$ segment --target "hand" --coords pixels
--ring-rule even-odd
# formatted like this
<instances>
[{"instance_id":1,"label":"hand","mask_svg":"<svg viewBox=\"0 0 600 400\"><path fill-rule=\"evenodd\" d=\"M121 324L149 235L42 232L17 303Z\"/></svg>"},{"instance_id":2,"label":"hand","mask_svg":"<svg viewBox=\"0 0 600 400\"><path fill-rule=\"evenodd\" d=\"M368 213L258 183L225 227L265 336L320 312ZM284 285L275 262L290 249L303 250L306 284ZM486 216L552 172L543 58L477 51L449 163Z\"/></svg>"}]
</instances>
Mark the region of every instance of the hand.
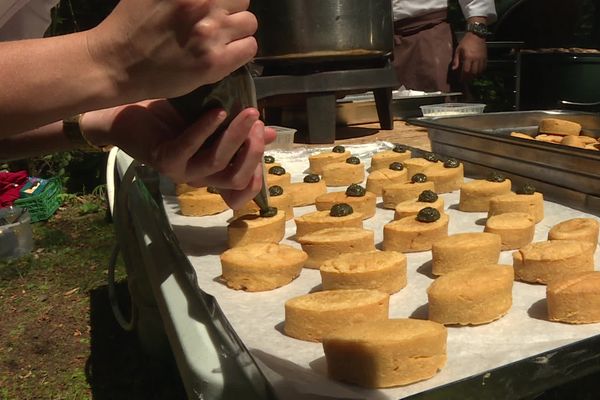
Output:
<instances>
[{"instance_id":1,"label":"hand","mask_svg":"<svg viewBox=\"0 0 600 400\"><path fill-rule=\"evenodd\" d=\"M243 110L231 123L219 139L207 148L201 147L227 116L223 110L209 111L193 124L186 127L180 117L166 100L154 100L116 108L86 113L82 119L82 128L89 140L98 145L113 144L121 148L134 158L147 163L178 183L187 183L193 186L213 186L219 188L222 196L229 206L234 209L240 208L253 198L261 188L262 180L262 160L265 144L271 143L275 138L275 131L264 126L256 109L250 108Z\"/></svg>"},{"instance_id":2,"label":"hand","mask_svg":"<svg viewBox=\"0 0 600 400\"><path fill-rule=\"evenodd\" d=\"M125 103L148 99L174 97L185 94L200 86L220 80L252 59L257 50L257 43L253 35L257 28L256 18L247 10L250 0L122 0L113 11L98 27L87 32L88 50L95 61L107 66L113 79L116 91L124 94Z\"/></svg>"},{"instance_id":3,"label":"hand","mask_svg":"<svg viewBox=\"0 0 600 400\"><path fill-rule=\"evenodd\" d=\"M466 82L481 74L486 69L487 63L487 49L485 39L478 36L470 32L467 32L456 48L452 64L452 70L456 70L461 67L461 80Z\"/></svg>"}]
</instances>

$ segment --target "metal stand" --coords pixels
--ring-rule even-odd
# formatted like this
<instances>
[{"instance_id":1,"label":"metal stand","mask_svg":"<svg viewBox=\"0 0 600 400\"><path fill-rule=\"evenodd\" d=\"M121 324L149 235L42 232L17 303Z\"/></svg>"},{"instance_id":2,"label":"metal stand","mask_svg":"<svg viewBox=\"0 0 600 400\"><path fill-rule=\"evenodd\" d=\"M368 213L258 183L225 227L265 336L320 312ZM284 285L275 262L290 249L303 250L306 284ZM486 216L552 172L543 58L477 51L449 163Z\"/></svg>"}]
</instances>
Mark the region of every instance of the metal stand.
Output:
<instances>
[{"instance_id":1,"label":"metal stand","mask_svg":"<svg viewBox=\"0 0 600 400\"><path fill-rule=\"evenodd\" d=\"M257 99L264 99L272 96L290 94L306 94L306 108L308 124L307 143L333 143L335 139L336 111L336 93L362 90L366 91L373 90L375 98L379 121L382 129L389 130L393 128L393 120L391 107L392 89L398 86L394 70L389 61L383 67L339 70L304 74L305 75L279 75L254 77Z\"/></svg>"}]
</instances>

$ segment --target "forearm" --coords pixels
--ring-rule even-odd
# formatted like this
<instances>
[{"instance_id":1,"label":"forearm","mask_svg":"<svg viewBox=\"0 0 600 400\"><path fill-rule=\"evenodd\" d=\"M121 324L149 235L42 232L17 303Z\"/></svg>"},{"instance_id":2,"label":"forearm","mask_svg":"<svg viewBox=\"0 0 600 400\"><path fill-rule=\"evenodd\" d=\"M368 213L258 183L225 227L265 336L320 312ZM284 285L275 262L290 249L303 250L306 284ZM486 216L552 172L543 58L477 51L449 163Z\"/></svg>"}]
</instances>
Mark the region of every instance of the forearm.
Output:
<instances>
[{"instance_id":1,"label":"forearm","mask_svg":"<svg viewBox=\"0 0 600 400\"><path fill-rule=\"evenodd\" d=\"M0 138L38 127L80 112L112 106L119 95L115 77L111 76L111 70L94 59L88 50L87 33L83 32L53 38L39 39L0 43L0 88L0 132Z\"/></svg>"},{"instance_id":2,"label":"forearm","mask_svg":"<svg viewBox=\"0 0 600 400\"><path fill-rule=\"evenodd\" d=\"M43 155L61 151L74 150L79 146L68 139L63 132L62 121L49 124L40 128L18 134L8 137L0 139L0 161L8 161Z\"/></svg>"}]
</instances>

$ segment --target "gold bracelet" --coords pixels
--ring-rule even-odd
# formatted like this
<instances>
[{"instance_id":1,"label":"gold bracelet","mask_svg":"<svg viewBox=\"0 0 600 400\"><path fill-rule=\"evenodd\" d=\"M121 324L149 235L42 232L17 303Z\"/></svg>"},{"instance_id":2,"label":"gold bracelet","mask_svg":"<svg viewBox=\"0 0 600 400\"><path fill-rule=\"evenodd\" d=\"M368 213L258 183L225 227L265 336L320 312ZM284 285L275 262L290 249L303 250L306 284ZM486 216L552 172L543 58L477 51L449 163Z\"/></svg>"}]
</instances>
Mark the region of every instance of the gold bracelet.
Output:
<instances>
[{"instance_id":1,"label":"gold bracelet","mask_svg":"<svg viewBox=\"0 0 600 400\"><path fill-rule=\"evenodd\" d=\"M80 150L84 151L88 151L99 152L107 151L107 146L98 146L92 143L88 140L84 134L80 123L82 118L84 114L82 113L63 119L63 132L70 142L76 144Z\"/></svg>"}]
</instances>

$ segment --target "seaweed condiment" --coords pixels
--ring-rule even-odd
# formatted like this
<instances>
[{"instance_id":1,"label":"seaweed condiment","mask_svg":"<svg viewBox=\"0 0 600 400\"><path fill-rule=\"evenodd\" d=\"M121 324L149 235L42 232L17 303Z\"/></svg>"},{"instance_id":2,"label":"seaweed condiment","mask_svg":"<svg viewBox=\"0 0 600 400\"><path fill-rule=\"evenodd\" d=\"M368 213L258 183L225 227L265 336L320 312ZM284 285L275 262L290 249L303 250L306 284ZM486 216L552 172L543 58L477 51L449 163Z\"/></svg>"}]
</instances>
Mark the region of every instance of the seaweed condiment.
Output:
<instances>
[{"instance_id":1,"label":"seaweed condiment","mask_svg":"<svg viewBox=\"0 0 600 400\"><path fill-rule=\"evenodd\" d=\"M404 165L400 162L391 162L393 163L389 164L389 169L392 170L397 171L401 171L404 169Z\"/></svg>"},{"instance_id":2,"label":"seaweed condiment","mask_svg":"<svg viewBox=\"0 0 600 400\"><path fill-rule=\"evenodd\" d=\"M340 145L338 145L333 147L332 152L337 153L344 153L345 151L345 147Z\"/></svg>"},{"instance_id":3,"label":"seaweed condiment","mask_svg":"<svg viewBox=\"0 0 600 400\"><path fill-rule=\"evenodd\" d=\"M360 163L360 159L358 157L352 156L346 159L346 163L354 165L359 165Z\"/></svg>"},{"instance_id":4,"label":"seaweed condiment","mask_svg":"<svg viewBox=\"0 0 600 400\"><path fill-rule=\"evenodd\" d=\"M434 192L430 190L425 190L419 195L418 200L419 202L423 202L432 203L438 200L438 195Z\"/></svg>"},{"instance_id":5,"label":"seaweed condiment","mask_svg":"<svg viewBox=\"0 0 600 400\"><path fill-rule=\"evenodd\" d=\"M536 192L536 188L532 184L526 183L515 192L518 194L528 195L532 195Z\"/></svg>"},{"instance_id":6,"label":"seaweed condiment","mask_svg":"<svg viewBox=\"0 0 600 400\"><path fill-rule=\"evenodd\" d=\"M398 153L406 153L407 149L408 148L404 145L400 144L394 144L392 151Z\"/></svg>"},{"instance_id":7,"label":"seaweed condiment","mask_svg":"<svg viewBox=\"0 0 600 400\"><path fill-rule=\"evenodd\" d=\"M506 178L504 175L494 171L486 178L488 180L486 181L495 182L499 182L497 183L503 182L507 179Z\"/></svg>"},{"instance_id":8,"label":"seaweed condiment","mask_svg":"<svg viewBox=\"0 0 600 400\"><path fill-rule=\"evenodd\" d=\"M432 162L436 162L440 160L439 159L438 157L435 153L429 152L427 152L421 157L428 161Z\"/></svg>"},{"instance_id":9,"label":"seaweed condiment","mask_svg":"<svg viewBox=\"0 0 600 400\"><path fill-rule=\"evenodd\" d=\"M207 192L209 193L216 194L220 194L219 190L216 187L210 186L207 187Z\"/></svg>"},{"instance_id":10,"label":"seaweed condiment","mask_svg":"<svg viewBox=\"0 0 600 400\"><path fill-rule=\"evenodd\" d=\"M457 160L453 158L449 158L443 164L445 168L458 168L460 164L461 163Z\"/></svg>"},{"instance_id":11,"label":"seaweed condiment","mask_svg":"<svg viewBox=\"0 0 600 400\"><path fill-rule=\"evenodd\" d=\"M262 217L268 217L266 218L274 217L276 214L277 216L278 209L275 207L270 206L266 209L261 209L259 215Z\"/></svg>"},{"instance_id":12,"label":"seaweed condiment","mask_svg":"<svg viewBox=\"0 0 600 400\"><path fill-rule=\"evenodd\" d=\"M280 166L274 166L270 168L269 167L268 173L271 174L281 176L285 174L286 172L284 168Z\"/></svg>"},{"instance_id":13,"label":"seaweed condiment","mask_svg":"<svg viewBox=\"0 0 600 400\"><path fill-rule=\"evenodd\" d=\"M345 194L350 197L360 197L365 196L366 192L365 188L358 184L352 184L346 189Z\"/></svg>"},{"instance_id":14,"label":"seaweed condiment","mask_svg":"<svg viewBox=\"0 0 600 400\"><path fill-rule=\"evenodd\" d=\"M320 179L319 175L315 174L308 174L303 178L303 182L308 183L317 183L321 180Z\"/></svg>"},{"instance_id":15,"label":"seaweed condiment","mask_svg":"<svg viewBox=\"0 0 600 400\"><path fill-rule=\"evenodd\" d=\"M353 213L353 207L346 203L337 203L332 206L330 210L330 214L328 215L335 217L341 217L345 216L350 215Z\"/></svg>"},{"instance_id":16,"label":"seaweed condiment","mask_svg":"<svg viewBox=\"0 0 600 400\"><path fill-rule=\"evenodd\" d=\"M439 211L436 209L432 207L425 207L418 212L416 219L420 222L430 223L439 220L441 216Z\"/></svg>"},{"instance_id":17,"label":"seaweed condiment","mask_svg":"<svg viewBox=\"0 0 600 400\"><path fill-rule=\"evenodd\" d=\"M411 182L414 183L423 183L427 181L427 177L425 174L421 173L416 173L418 174L414 174L411 178Z\"/></svg>"},{"instance_id":18,"label":"seaweed condiment","mask_svg":"<svg viewBox=\"0 0 600 400\"><path fill-rule=\"evenodd\" d=\"M274 157L269 155L265 155L263 159L265 164L273 164L275 162L275 158Z\"/></svg>"},{"instance_id":19,"label":"seaweed condiment","mask_svg":"<svg viewBox=\"0 0 600 400\"><path fill-rule=\"evenodd\" d=\"M282 187L278 185L274 185L269 187L269 195L273 197L280 196L282 195L284 191Z\"/></svg>"}]
</instances>

